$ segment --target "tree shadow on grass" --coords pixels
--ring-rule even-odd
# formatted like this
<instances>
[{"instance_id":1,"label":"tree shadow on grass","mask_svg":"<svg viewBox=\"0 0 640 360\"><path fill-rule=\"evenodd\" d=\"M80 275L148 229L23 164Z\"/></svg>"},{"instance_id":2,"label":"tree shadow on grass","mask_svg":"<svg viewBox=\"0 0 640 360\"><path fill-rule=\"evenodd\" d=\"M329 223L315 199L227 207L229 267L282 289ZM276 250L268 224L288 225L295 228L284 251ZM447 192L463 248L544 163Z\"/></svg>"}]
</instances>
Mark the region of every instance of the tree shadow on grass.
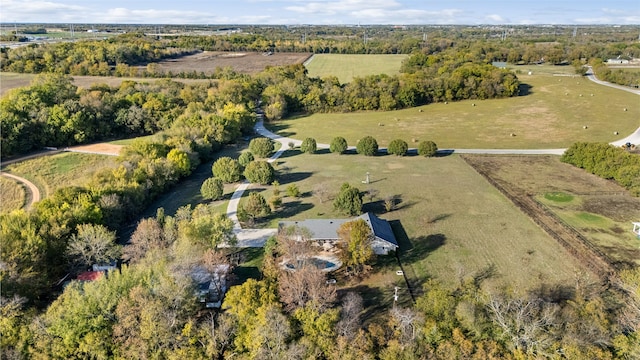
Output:
<instances>
[{"instance_id":1,"label":"tree shadow on grass","mask_svg":"<svg viewBox=\"0 0 640 360\"><path fill-rule=\"evenodd\" d=\"M291 157L299 155L303 154L302 153L299 149L288 149L282 153L279 158L280 159L288 158Z\"/></svg>"},{"instance_id":2,"label":"tree shadow on grass","mask_svg":"<svg viewBox=\"0 0 640 360\"><path fill-rule=\"evenodd\" d=\"M279 123L264 123L265 128L270 131L284 137L292 137L296 135L298 133L291 131L284 131L289 128L290 128L290 126L281 122Z\"/></svg>"},{"instance_id":3,"label":"tree shadow on grass","mask_svg":"<svg viewBox=\"0 0 640 360\"><path fill-rule=\"evenodd\" d=\"M364 285L359 285L345 289L345 292L353 292L363 297L363 306L365 310L360 317L363 319L368 319L376 316L379 312L383 311L389 307L393 299L393 294L384 294L380 289Z\"/></svg>"},{"instance_id":4,"label":"tree shadow on grass","mask_svg":"<svg viewBox=\"0 0 640 360\"><path fill-rule=\"evenodd\" d=\"M293 183L304 180L312 176L314 172L287 172L289 173L279 174L279 175L277 179L281 186L282 185Z\"/></svg>"},{"instance_id":5,"label":"tree shadow on grass","mask_svg":"<svg viewBox=\"0 0 640 360\"><path fill-rule=\"evenodd\" d=\"M403 263L412 264L422 260L432 252L443 246L446 242L446 236L443 234L433 234L426 236L421 236L410 240L411 247L406 250L400 247L399 257Z\"/></svg>"},{"instance_id":6,"label":"tree shadow on grass","mask_svg":"<svg viewBox=\"0 0 640 360\"><path fill-rule=\"evenodd\" d=\"M282 208L275 212L272 216L275 218L287 218L292 217L298 214L313 208L314 205L309 203L303 203L298 200L290 201L283 204Z\"/></svg>"},{"instance_id":7,"label":"tree shadow on grass","mask_svg":"<svg viewBox=\"0 0 640 360\"><path fill-rule=\"evenodd\" d=\"M518 96L526 96L532 94L533 92L531 89L534 87L528 84L522 83L519 86L519 92Z\"/></svg>"}]
</instances>

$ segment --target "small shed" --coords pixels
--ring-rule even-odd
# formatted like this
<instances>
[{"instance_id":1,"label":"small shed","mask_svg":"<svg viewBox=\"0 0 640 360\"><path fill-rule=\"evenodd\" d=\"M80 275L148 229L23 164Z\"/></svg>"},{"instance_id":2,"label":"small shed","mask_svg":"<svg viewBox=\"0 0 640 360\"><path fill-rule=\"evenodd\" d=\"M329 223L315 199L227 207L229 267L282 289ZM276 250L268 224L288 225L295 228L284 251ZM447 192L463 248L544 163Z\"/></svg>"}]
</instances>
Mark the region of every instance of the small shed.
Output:
<instances>
[{"instance_id":1,"label":"small shed","mask_svg":"<svg viewBox=\"0 0 640 360\"><path fill-rule=\"evenodd\" d=\"M75 278L79 281L94 281L99 279L105 274L101 271L88 271L81 273Z\"/></svg>"}]
</instances>

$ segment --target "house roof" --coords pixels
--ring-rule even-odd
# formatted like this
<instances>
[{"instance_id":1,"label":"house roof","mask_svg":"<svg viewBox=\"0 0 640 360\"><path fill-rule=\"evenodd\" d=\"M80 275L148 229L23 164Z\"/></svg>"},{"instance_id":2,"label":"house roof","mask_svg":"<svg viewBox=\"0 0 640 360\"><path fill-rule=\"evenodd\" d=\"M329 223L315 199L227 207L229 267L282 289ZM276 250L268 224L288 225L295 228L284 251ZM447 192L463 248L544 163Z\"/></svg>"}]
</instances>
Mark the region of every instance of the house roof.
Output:
<instances>
[{"instance_id":1,"label":"house roof","mask_svg":"<svg viewBox=\"0 0 640 360\"><path fill-rule=\"evenodd\" d=\"M386 220L376 217L373 213L368 212L357 217L365 220L372 230L373 234L377 237L394 245L395 245L397 248L398 244L392 229L390 225Z\"/></svg>"},{"instance_id":2,"label":"house roof","mask_svg":"<svg viewBox=\"0 0 640 360\"><path fill-rule=\"evenodd\" d=\"M382 240L390 243L397 247L398 244L390 225L386 220L377 217L372 213L368 212L357 217L350 219L310 219L299 221L287 221L279 223L281 227L292 226L302 227L308 229L312 235L312 240L338 240L339 238L337 231L342 224L358 219L362 219L368 224L372 231L373 235Z\"/></svg>"}]
</instances>

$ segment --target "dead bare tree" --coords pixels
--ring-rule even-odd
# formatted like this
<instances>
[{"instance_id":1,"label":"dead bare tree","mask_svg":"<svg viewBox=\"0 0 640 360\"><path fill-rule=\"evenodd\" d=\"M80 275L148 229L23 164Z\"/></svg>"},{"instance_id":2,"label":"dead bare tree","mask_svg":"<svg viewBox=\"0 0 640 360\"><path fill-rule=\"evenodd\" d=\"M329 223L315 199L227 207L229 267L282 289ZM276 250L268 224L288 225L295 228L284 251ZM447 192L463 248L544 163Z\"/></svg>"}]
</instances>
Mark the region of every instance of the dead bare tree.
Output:
<instances>
[{"instance_id":1,"label":"dead bare tree","mask_svg":"<svg viewBox=\"0 0 640 360\"><path fill-rule=\"evenodd\" d=\"M335 302L336 296L336 290L335 286L326 283L326 274L314 266L310 265L305 265L295 270L282 270L279 279L279 293L281 301L285 304L285 308L290 311L303 307L309 303L319 311L323 311L328 308Z\"/></svg>"},{"instance_id":2,"label":"dead bare tree","mask_svg":"<svg viewBox=\"0 0 640 360\"><path fill-rule=\"evenodd\" d=\"M316 185L315 185L312 191L313 195L318 199L320 203L322 203L327 200L328 200L329 190L329 189L326 183L320 183Z\"/></svg>"},{"instance_id":3,"label":"dead bare tree","mask_svg":"<svg viewBox=\"0 0 640 360\"><path fill-rule=\"evenodd\" d=\"M557 319L559 308L556 304L548 303L538 298L508 298L490 295L487 305L493 320L500 328L505 336L509 339L514 348L529 354L539 354L545 350L553 341L551 334L552 330L558 326Z\"/></svg>"},{"instance_id":4,"label":"dead bare tree","mask_svg":"<svg viewBox=\"0 0 640 360\"><path fill-rule=\"evenodd\" d=\"M353 292L348 292L342 300L342 305L340 319L336 326L336 331L339 336L343 336L348 339L352 339L357 334L357 330L362 326L360 316L363 310L363 300L361 296Z\"/></svg>"},{"instance_id":5,"label":"dead bare tree","mask_svg":"<svg viewBox=\"0 0 640 360\"><path fill-rule=\"evenodd\" d=\"M419 330L424 321L424 320L420 313L413 309L407 308L393 307L390 313L392 317L391 320L401 343L406 344L414 341L419 334Z\"/></svg>"}]
</instances>

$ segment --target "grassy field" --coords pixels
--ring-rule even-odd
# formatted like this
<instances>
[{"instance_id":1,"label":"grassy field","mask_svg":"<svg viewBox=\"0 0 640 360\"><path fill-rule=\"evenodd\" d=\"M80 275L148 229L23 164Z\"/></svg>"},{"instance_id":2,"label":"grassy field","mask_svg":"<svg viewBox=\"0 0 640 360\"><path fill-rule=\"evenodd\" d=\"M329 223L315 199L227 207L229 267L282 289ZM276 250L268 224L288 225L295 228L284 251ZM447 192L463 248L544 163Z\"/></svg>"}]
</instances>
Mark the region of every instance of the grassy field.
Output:
<instances>
[{"instance_id":1,"label":"grassy field","mask_svg":"<svg viewBox=\"0 0 640 360\"><path fill-rule=\"evenodd\" d=\"M112 87L119 86L124 80L129 80L140 82L152 83L160 79L150 78L136 78L89 76L72 76L74 85L83 88L88 88L96 84L106 84ZM0 96L4 95L8 90L19 87L29 86L32 80L37 75L31 74L0 72ZM208 82L213 80L199 79L179 79L177 78L173 80L188 84L191 83Z\"/></svg>"},{"instance_id":2,"label":"grassy field","mask_svg":"<svg viewBox=\"0 0 640 360\"><path fill-rule=\"evenodd\" d=\"M527 95L512 98L480 101L472 100L450 103L437 103L415 108L386 112L371 112L328 114L318 114L279 121L268 126L283 135L297 138L314 137L319 143L329 143L334 136L344 136L350 145L355 145L357 140L366 135L373 135L378 141L379 145L385 147L392 139L399 138L408 142L410 147L417 147L417 141L434 140L440 148L564 148L577 141L598 141L609 142L625 137L640 127L640 96L596 84L584 78L569 76L573 70L567 67L530 66L518 68L520 82L529 86Z\"/></svg>"},{"instance_id":3,"label":"grassy field","mask_svg":"<svg viewBox=\"0 0 640 360\"><path fill-rule=\"evenodd\" d=\"M5 171L25 178L33 182L41 191L42 198L50 195L57 189L61 187L86 184L91 178L94 172L102 168L115 166L115 157L98 155L75 153L62 153L54 155L41 157L6 166Z\"/></svg>"},{"instance_id":4,"label":"grassy field","mask_svg":"<svg viewBox=\"0 0 640 360\"><path fill-rule=\"evenodd\" d=\"M640 199L632 196L617 184L603 179L567 164L561 163L557 157L545 156L474 156L474 162L481 163L484 168L491 169L491 176L502 183L506 183L526 194L533 194L536 199L565 223L579 232L591 243L615 262L640 264L640 243L631 231L631 222L640 220Z\"/></svg>"},{"instance_id":5,"label":"grassy field","mask_svg":"<svg viewBox=\"0 0 640 360\"><path fill-rule=\"evenodd\" d=\"M452 285L463 278L486 272L490 274L485 286L494 287L508 285L526 292L543 284L560 284L573 278L576 272L589 274L554 240L537 227L533 222L457 156L433 158L384 156L366 157L355 155L316 154L311 155L290 151L277 161L281 191L286 194L285 188L294 181L304 195L298 199L285 197L283 209L273 215L264 225L275 226L280 219L297 220L309 218L345 218L334 211L330 199L322 202L311 194L316 186L323 183L334 196L343 182L348 182L363 191L374 190L378 194L372 199L365 195L364 211L372 211L392 222L401 245L401 258L409 277L419 284L433 277ZM383 259L384 270L362 284L373 293L387 294L399 283L393 259ZM389 213L384 212L383 199L390 196L397 197L397 209ZM272 191L271 187L255 188L268 199ZM371 173L371 184L361 184L366 172ZM513 271L515 263L519 270Z\"/></svg>"},{"instance_id":6,"label":"grassy field","mask_svg":"<svg viewBox=\"0 0 640 360\"><path fill-rule=\"evenodd\" d=\"M0 212L4 213L19 209L23 207L25 203L26 198L26 194L24 189L22 185L12 179L9 179L4 177L0 177Z\"/></svg>"},{"instance_id":7,"label":"grassy field","mask_svg":"<svg viewBox=\"0 0 640 360\"><path fill-rule=\"evenodd\" d=\"M376 74L381 74L394 75L399 73L401 62L409 56L407 55L353 55L331 54L315 54L310 62L307 62L306 66L309 76L314 77L336 76L342 84L349 82L355 77L361 77Z\"/></svg>"}]
</instances>

